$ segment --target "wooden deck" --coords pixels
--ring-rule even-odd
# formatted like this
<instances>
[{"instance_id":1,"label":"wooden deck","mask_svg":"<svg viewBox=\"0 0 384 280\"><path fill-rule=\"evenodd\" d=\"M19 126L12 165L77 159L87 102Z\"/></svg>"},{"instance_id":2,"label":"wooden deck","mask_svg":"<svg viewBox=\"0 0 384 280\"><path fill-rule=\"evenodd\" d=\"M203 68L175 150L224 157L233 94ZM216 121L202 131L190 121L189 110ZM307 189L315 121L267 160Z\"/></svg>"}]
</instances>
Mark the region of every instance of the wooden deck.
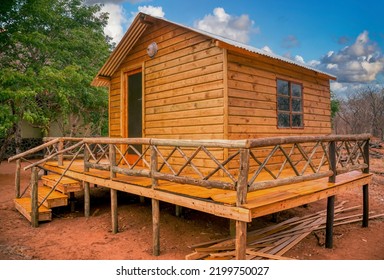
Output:
<instances>
[{"instance_id":1,"label":"wooden deck","mask_svg":"<svg viewBox=\"0 0 384 280\"><path fill-rule=\"evenodd\" d=\"M117 191L125 192L152 199L153 245L154 256L160 254L159 222L160 216L159 201L165 202L234 220L236 224L236 259L244 259L246 250L247 223L256 218L327 198L327 230L326 247L332 248L332 235L334 204L335 195L356 188L363 188L363 226L368 226L368 187L371 181L369 170L369 136L365 135L353 136L326 136L255 139L240 141L214 140L210 141L143 139L55 139L41 147L53 149L45 158L24 168L40 167L49 172L56 173L83 183L85 204L84 209L85 217L90 215L90 183L111 189L111 199L112 232L118 232L117 205ZM218 149L227 149L227 159L220 158L220 153L215 153ZM65 160L63 155L68 152L70 160ZM70 142L72 146L65 147L64 141ZM65 179L69 188L71 184L71 179Z\"/></svg>"},{"instance_id":2,"label":"wooden deck","mask_svg":"<svg viewBox=\"0 0 384 280\"><path fill-rule=\"evenodd\" d=\"M150 178L123 175L119 174L111 180L109 171L105 171L92 169L85 173L82 161L76 161L66 174L71 177L77 180L84 181L106 187L150 198L157 198L163 201L186 207L231 219L240 220L251 223L252 219L313 202L359 187L370 184L372 174L358 171L353 171L336 176L336 183L328 183L328 178L324 178L248 192L246 202L240 207L236 207L237 192L233 190L226 190L214 188L207 188L194 185L177 183L161 180L159 180L158 185L155 189L151 189L152 183ZM63 166L58 166L57 162L47 162L44 167L48 170L60 174L68 166L68 162L64 162Z\"/></svg>"}]
</instances>

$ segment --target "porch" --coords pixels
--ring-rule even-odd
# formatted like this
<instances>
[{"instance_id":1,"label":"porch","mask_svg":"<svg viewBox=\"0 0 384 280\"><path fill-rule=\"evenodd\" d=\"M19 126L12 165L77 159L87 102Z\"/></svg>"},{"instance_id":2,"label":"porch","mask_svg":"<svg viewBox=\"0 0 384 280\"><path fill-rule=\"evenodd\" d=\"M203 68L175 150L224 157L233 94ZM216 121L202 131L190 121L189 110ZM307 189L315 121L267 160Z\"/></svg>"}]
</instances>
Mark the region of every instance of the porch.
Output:
<instances>
[{"instance_id":1,"label":"porch","mask_svg":"<svg viewBox=\"0 0 384 280\"><path fill-rule=\"evenodd\" d=\"M346 136L320 136L269 138L241 140L175 140L153 139L91 138L76 139L72 138L49 139L47 143L29 151L12 157L9 161L15 160L19 163L24 157L46 148L46 157L24 168L25 170L33 168L31 184L31 224L37 227L39 219L39 210L43 203L38 201L37 171L41 169L48 173L58 174L58 181L51 186L53 192L65 177L81 182L85 197L84 210L85 217L90 215L90 183L111 189L111 203L112 231L116 234L118 228L117 209L117 190L152 199L153 247L153 255L160 255L159 223L160 217L159 200L233 220L236 224L236 257L244 260L246 251L247 225L254 218L328 198L326 247L332 248L332 227L335 195L356 187L363 187L363 226L368 226L368 188L371 178L369 171L369 135L348 135ZM20 164L16 164L16 197L20 196L20 186L17 181L17 175L21 173ZM221 159L217 150L226 150L226 157Z\"/></svg>"}]
</instances>

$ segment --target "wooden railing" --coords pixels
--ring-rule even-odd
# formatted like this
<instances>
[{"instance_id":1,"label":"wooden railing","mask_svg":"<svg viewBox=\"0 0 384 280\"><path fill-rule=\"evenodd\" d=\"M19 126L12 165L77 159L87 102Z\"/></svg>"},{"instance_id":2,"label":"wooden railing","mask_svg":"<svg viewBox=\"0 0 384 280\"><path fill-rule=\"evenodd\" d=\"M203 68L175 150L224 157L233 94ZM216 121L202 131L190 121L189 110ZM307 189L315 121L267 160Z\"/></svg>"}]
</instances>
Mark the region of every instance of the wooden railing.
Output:
<instances>
[{"instance_id":1,"label":"wooden railing","mask_svg":"<svg viewBox=\"0 0 384 280\"><path fill-rule=\"evenodd\" d=\"M365 173L369 173L369 135L334 135L327 136L280 137L242 140L181 140L137 138L65 138L47 139L47 143L11 158L8 161L18 160L16 175L20 173L20 160L32 153L46 149L46 155L44 159L31 164L23 169L35 167L43 168L44 163L51 160L57 160L60 167L64 164L64 159L71 157L71 163L77 159L83 159L85 172L91 169L109 171L111 179L119 174L152 178L153 188L157 187L158 180L162 180L211 188L233 190L237 192L237 205L239 206L246 202L247 192L327 177L330 182L335 182L336 175L355 170L361 170ZM71 167L67 166L66 171Z\"/></svg>"}]
</instances>

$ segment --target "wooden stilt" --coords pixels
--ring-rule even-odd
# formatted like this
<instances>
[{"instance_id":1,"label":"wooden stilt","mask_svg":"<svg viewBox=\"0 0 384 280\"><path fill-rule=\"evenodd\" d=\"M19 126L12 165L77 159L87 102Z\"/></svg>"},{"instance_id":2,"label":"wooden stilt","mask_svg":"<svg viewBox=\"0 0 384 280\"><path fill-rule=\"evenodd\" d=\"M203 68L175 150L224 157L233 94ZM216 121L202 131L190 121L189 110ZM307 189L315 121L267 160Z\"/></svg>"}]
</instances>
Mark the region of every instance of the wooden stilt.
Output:
<instances>
[{"instance_id":1,"label":"wooden stilt","mask_svg":"<svg viewBox=\"0 0 384 280\"><path fill-rule=\"evenodd\" d=\"M370 185L366 184L364 185L363 186L363 213L362 226L364 227L368 227L369 221L369 189L368 191L369 186ZM369 151L369 144L370 140L368 139L367 139L364 146L364 160L367 165L367 167L362 171L365 173L369 173L370 171L369 167L370 163L369 156L370 158Z\"/></svg>"},{"instance_id":2,"label":"wooden stilt","mask_svg":"<svg viewBox=\"0 0 384 280\"><path fill-rule=\"evenodd\" d=\"M182 213L183 207L178 205L175 205L175 214L177 217L181 217L182 215Z\"/></svg>"},{"instance_id":3,"label":"wooden stilt","mask_svg":"<svg viewBox=\"0 0 384 280\"><path fill-rule=\"evenodd\" d=\"M37 228L39 225L39 221L38 202L38 172L36 167L32 167L31 182L31 223L32 227Z\"/></svg>"},{"instance_id":4,"label":"wooden stilt","mask_svg":"<svg viewBox=\"0 0 384 280\"><path fill-rule=\"evenodd\" d=\"M110 189L111 201L111 207L112 225L112 231L115 235L118 231L118 221L117 204L117 191L113 189Z\"/></svg>"},{"instance_id":5,"label":"wooden stilt","mask_svg":"<svg viewBox=\"0 0 384 280\"><path fill-rule=\"evenodd\" d=\"M160 229L159 225L160 217L159 200L153 199L152 200L152 212L153 232L153 255L155 256L159 256L160 254Z\"/></svg>"},{"instance_id":6,"label":"wooden stilt","mask_svg":"<svg viewBox=\"0 0 384 280\"><path fill-rule=\"evenodd\" d=\"M87 219L90 215L90 183L88 182L84 182L84 215Z\"/></svg>"},{"instance_id":7,"label":"wooden stilt","mask_svg":"<svg viewBox=\"0 0 384 280\"><path fill-rule=\"evenodd\" d=\"M367 184L363 186L363 215L362 226L364 227L368 227L369 215L369 193L368 189L369 185Z\"/></svg>"},{"instance_id":8,"label":"wooden stilt","mask_svg":"<svg viewBox=\"0 0 384 280\"><path fill-rule=\"evenodd\" d=\"M334 212L334 206L335 196L329 196L327 202L327 210L326 229L326 235L325 246L330 249L333 248L333 232Z\"/></svg>"},{"instance_id":9,"label":"wooden stilt","mask_svg":"<svg viewBox=\"0 0 384 280\"><path fill-rule=\"evenodd\" d=\"M16 159L16 163L15 180L15 196L16 198L20 198L20 177L21 165L21 161L19 158L17 161Z\"/></svg>"},{"instance_id":10,"label":"wooden stilt","mask_svg":"<svg viewBox=\"0 0 384 280\"><path fill-rule=\"evenodd\" d=\"M159 201L160 200L152 199L152 212L153 234L153 255L155 256L159 256L160 254L160 230L159 226L160 216L160 206ZM158 186L158 181L153 175L157 170L158 167L157 152L154 146L152 146L151 149L151 164L150 162L151 168L152 186L152 190Z\"/></svg>"},{"instance_id":11,"label":"wooden stilt","mask_svg":"<svg viewBox=\"0 0 384 280\"><path fill-rule=\"evenodd\" d=\"M145 203L145 197L144 196L140 196L139 199L140 199L140 203L143 204Z\"/></svg>"},{"instance_id":12,"label":"wooden stilt","mask_svg":"<svg viewBox=\"0 0 384 280\"><path fill-rule=\"evenodd\" d=\"M247 232L247 223L245 222L240 221L236 221L236 259L239 260L245 260L246 258L246 250Z\"/></svg>"},{"instance_id":13,"label":"wooden stilt","mask_svg":"<svg viewBox=\"0 0 384 280\"><path fill-rule=\"evenodd\" d=\"M237 198L236 205L240 206L245 203L246 203L247 199L248 185L249 161L250 153L249 149L240 149L240 159L239 174L237 188ZM236 220L236 245L235 243L236 250L236 260L246 260L246 252L247 230L247 224L248 223Z\"/></svg>"},{"instance_id":14,"label":"wooden stilt","mask_svg":"<svg viewBox=\"0 0 384 280\"><path fill-rule=\"evenodd\" d=\"M69 194L69 198L70 208L71 212L75 212L75 207L76 203L75 194L74 192L70 192Z\"/></svg>"},{"instance_id":15,"label":"wooden stilt","mask_svg":"<svg viewBox=\"0 0 384 280\"><path fill-rule=\"evenodd\" d=\"M229 219L229 232L231 237L235 237L236 235L236 220Z\"/></svg>"}]
</instances>

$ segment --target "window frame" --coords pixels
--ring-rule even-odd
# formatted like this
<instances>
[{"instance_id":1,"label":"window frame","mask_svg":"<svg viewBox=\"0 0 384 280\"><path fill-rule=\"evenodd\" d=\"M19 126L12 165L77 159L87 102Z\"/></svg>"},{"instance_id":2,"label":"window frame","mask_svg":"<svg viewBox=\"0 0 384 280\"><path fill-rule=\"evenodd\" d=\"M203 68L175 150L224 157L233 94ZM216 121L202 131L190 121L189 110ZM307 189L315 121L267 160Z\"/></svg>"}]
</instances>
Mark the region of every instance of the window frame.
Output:
<instances>
[{"instance_id":1,"label":"window frame","mask_svg":"<svg viewBox=\"0 0 384 280\"><path fill-rule=\"evenodd\" d=\"M304 94L303 90L304 88L302 83L290 80L283 78L276 78L276 96L277 128L280 129L304 129L304 113L303 94ZM281 110L279 107L280 103L279 102L279 98L285 98L289 100L289 111L285 110ZM279 124L279 114L285 114L289 116L289 126L283 126ZM288 83L288 95L280 93L278 85L279 81ZM301 107L299 112L297 111L293 111L292 104L292 100L300 100ZM293 115L297 115L301 116L301 126L293 126ZM301 92L300 98L293 95L293 85L297 85L300 86Z\"/></svg>"}]
</instances>

